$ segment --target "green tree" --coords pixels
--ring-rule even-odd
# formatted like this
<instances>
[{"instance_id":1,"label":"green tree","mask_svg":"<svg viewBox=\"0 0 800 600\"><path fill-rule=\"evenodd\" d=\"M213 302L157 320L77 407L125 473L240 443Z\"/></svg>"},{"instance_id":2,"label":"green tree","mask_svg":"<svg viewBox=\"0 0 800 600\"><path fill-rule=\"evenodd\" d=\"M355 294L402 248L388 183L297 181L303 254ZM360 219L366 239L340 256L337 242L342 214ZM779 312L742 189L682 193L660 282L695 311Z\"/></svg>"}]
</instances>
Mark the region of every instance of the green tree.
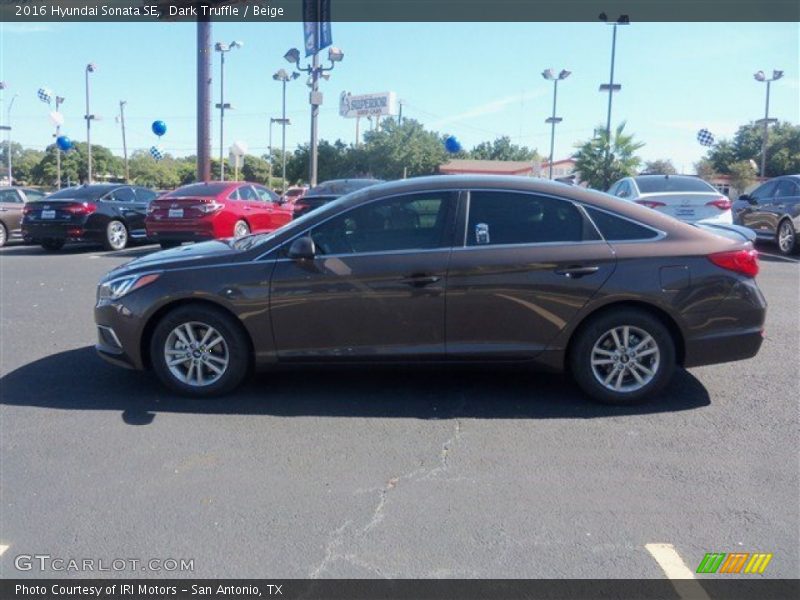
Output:
<instances>
[{"instance_id":1,"label":"green tree","mask_svg":"<svg viewBox=\"0 0 800 600\"><path fill-rule=\"evenodd\" d=\"M731 178L730 182L732 187L741 192L747 189L750 185L756 181L757 174L754 165L748 160L743 160L731 164L729 168L729 173Z\"/></svg>"},{"instance_id":2,"label":"green tree","mask_svg":"<svg viewBox=\"0 0 800 600\"><path fill-rule=\"evenodd\" d=\"M428 131L418 122L412 119L404 119L402 125L393 120L385 120L379 130L365 133L365 143L354 152L353 160L349 165L351 170L373 175L382 179L399 179L405 175L409 177L436 173L439 166L448 161L450 157L444 147L444 136L432 131Z\"/></svg>"},{"instance_id":3,"label":"green tree","mask_svg":"<svg viewBox=\"0 0 800 600\"><path fill-rule=\"evenodd\" d=\"M244 158L243 165L241 170L242 178L246 181L263 184L267 185L269 176L269 162L260 157L248 154Z\"/></svg>"},{"instance_id":4,"label":"green tree","mask_svg":"<svg viewBox=\"0 0 800 600\"><path fill-rule=\"evenodd\" d=\"M712 163L709 159L705 158L694 164L695 171L698 177L706 181L711 181L716 175L714 167Z\"/></svg>"},{"instance_id":5,"label":"green tree","mask_svg":"<svg viewBox=\"0 0 800 600\"><path fill-rule=\"evenodd\" d=\"M677 174L677 170L670 159L657 159L652 161L646 161L642 173L659 174L667 174L672 175Z\"/></svg>"},{"instance_id":6,"label":"green tree","mask_svg":"<svg viewBox=\"0 0 800 600\"><path fill-rule=\"evenodd\" d=\"M494 140L493 142L482 142L475 147L468 153L469 158L483 160L539 162L540 158L536 150L523 146L512 144L509 136L504 136Z\"/></svg>"},{"instance_id":7,"label":"green tree","mask_svg":"<svg viewBox=\"0 0 800 600\"><path fill-rule=\"evenodd\" d=\"M578 151L573 155L576 160L576 169L580 174L581 179L587 182L590 187L602 190L608 189L613 182L621 178L634 175L642 161L635 153L643 147L644 143L634 141L634 135L624 133L625 122L622 122L613 133L613 138L609 142L609 136L604 128L598 128L596 137L577 145Z\"/></svg>"},{"instance_id":8,"label":"green tree","mask_svg":"<svg viewBox=\"0 0 800 600\"><path fill-rule=\"evenodd\" d=\"M722 140L710 149L706 157L713 165L717 173L732 174L733 163L752 160L760 165L763 137L763 126L752 122L739 127L732 140ZM766 176L771 177L800 172L800 126L785 122L779 122L769 129L766 166Z\"/></svg>"}]
</instances>

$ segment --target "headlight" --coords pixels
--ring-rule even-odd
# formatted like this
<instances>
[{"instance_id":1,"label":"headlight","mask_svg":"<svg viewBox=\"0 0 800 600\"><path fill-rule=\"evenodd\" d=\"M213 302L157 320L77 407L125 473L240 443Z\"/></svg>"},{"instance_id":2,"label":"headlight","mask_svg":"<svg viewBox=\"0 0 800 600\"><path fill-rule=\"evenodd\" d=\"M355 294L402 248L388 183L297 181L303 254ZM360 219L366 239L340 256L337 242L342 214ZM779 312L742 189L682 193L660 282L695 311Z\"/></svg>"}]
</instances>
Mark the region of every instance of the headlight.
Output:
<instances>
[{"instance_id":1,"label":"headlight","mask_svg":"<svg viewBox=\"0 0 800 600\"><path fill-rule=\"evenodd\" d=\"M152 273L150 274L138 274L120 277L100 284L97 293L98 300L116 300L133 291L151 283L160 277L160 273Z\"/></svg>"}]
</instances>

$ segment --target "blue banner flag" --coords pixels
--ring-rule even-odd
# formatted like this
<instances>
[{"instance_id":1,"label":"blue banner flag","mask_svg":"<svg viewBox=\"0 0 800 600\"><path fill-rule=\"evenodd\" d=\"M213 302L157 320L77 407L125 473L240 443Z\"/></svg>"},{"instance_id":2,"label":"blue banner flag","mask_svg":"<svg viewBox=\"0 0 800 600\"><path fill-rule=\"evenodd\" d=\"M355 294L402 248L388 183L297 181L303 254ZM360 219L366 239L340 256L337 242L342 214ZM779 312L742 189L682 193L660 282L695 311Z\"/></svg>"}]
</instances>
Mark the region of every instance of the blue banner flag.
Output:
<instances>
[{"instance_id":1,"label":"blue banner flag","mask_svg":"<svg viewBox=\"0 0 800 600\"><path fill-rule=\"evenodd\" d=\"M330 0L303 0L304 38L305 51L307 57L316 53L332 44L332 38L330 20Z\"/></svg>"}]
</instances>

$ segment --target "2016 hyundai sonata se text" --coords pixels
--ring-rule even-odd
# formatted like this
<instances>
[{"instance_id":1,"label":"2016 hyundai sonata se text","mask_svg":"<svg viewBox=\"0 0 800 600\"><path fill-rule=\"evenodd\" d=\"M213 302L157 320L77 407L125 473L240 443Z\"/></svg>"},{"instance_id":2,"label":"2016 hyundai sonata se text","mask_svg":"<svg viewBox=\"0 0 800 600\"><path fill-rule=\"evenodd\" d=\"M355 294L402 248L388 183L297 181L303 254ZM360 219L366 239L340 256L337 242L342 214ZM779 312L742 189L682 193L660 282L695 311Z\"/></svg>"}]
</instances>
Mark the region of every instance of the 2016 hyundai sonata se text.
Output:
<instances>
[{"instance_id":1,"label":"2016 hyundai sonata se text","mask_svg":"<svg viewBox=\"0 0 800 600\"><path fill-rule=\"evenodd\" d=\"M205 396L229 392L241 383L250 369L286 363L461 362L514 362L570 372L582 389L597 400L618 403L636 402L654 394L669 381L677 365L689 367L754 357L761 345L766 304L754 278L758 270L757 255L749 241L721 237L643 207L596 192L545 181L521 178L440 176L380 184L350 194L271 233L181 247L142 257L110 272L98 285L96 312L99 355L115 363L139 369L151 368L167 387L188 395Z\"/></svg>"}]
</instances>

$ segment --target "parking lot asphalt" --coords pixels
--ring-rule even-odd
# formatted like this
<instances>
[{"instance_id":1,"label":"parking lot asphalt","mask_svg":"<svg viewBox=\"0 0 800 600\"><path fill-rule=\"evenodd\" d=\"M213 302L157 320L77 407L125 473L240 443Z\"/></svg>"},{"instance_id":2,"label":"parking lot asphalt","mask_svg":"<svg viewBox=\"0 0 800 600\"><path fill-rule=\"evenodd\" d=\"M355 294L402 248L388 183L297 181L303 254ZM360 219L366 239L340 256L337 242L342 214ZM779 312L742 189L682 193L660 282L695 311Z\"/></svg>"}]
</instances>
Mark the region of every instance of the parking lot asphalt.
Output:
<instances>
[{"instance_id":1,"label":"parking lot asphalt","mask_svg":"<svg viewBox=\"0 0 800 600\"><path fill-rule=\"evenodd\" d=\"M277 577L284 578L327 577L661 578L667 576L647 544L670 544L692 572L707 552L770 552L774 555L764 577L797 577L799 564L798 359L800 352L800 262L764 255L758 281L769 303L765 343L756 359L678 372L670 387L653 403L624 409L593 404L565 377L505 369L366 369L287 371L259 374L231 397L195 402L171 396L150 375L108 366L94 355L93 307L96 281L106 271L155 246L105 254L96 248L74 247L50 255L36 247L12 246L0 251L0 577L107 576ZM194 571L83 572L17 571L14 556L39 553L69 559L194 559Z\"/></svg>"}]
</instances>

